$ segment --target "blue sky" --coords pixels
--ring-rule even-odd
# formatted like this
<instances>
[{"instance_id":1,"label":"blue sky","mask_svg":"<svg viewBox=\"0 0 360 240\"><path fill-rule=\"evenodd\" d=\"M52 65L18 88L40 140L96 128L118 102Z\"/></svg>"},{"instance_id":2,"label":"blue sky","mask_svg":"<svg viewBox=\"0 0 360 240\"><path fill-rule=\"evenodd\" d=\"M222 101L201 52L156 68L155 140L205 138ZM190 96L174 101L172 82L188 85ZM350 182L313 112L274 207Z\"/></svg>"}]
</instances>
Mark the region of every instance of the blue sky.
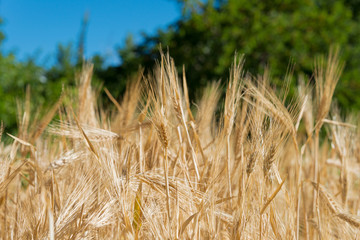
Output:
<instances>
[{"instance_id":1,"label":"blue sky","mask_svg":"<svg viewBox=\"0 0 360 240\"><path fill-rule=\"evenodd\" d=\"M107 57L111 63L118 61L115 51L115 47L123 45L126 37L130 32L134 36L136 41L141 41L141 32L154 33L156 29L165 27L179 18L181 14L180 6L173 0L0 0L0 17L4 20L0 30L5 33L6 39L1 49L7 52L14 51L19 60L23 60L30 56L36 56L43 59L53 59L55 55L57 43L61 43L65 44L71 42L76 46L82 20L85 12L89 12L89 23L87 31L86 46L85 53L87 58L97 53Z\"/></svg>"}]
</instances>

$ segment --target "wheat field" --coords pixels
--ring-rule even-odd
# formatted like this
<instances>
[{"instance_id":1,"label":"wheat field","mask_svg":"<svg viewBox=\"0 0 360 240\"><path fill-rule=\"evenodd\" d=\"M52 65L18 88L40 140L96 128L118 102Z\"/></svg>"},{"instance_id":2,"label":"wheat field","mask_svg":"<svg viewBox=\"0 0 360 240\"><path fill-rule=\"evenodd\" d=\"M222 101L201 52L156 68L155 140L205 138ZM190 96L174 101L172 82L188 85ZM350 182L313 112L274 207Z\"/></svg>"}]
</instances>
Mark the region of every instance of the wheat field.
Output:
<instances>
[{"instance_id":1,"label":"wheat field","mask_svg":"<svg viewBox=\"0 0 360 240\"><path fill-rule=\"evenodd\" d=\"M262 75L252 76L243 69L244 58L237 55L230 70L225 95L219 82L210 83L196 103L189 101L185 71L178 75L173 59L163 53L152 73L147 75L140 71L138 77L129 82L125 94L119 99L114 99L109 90L103 89L114 106L106 111L99 102L101 90L92 88L91 82L93 66L87 62L77 77L76 89L65 86L58 101L42 115L32 106L30 90L18 108L18 134L14 136L1 129L1 135L11 137L10 143L0 142L0 239L360 239L360 136L358 115L350 114L344 118L332 97L343 68L338 51L332 50L327 58L316 59L312 85L307 77L301 76L296 79L298 86L297 96L290 101L286 100L292 76L288 74L284 79L284 87L278 91L270 85L271 74L268 70Z\"/></svg>"}]
</instances>

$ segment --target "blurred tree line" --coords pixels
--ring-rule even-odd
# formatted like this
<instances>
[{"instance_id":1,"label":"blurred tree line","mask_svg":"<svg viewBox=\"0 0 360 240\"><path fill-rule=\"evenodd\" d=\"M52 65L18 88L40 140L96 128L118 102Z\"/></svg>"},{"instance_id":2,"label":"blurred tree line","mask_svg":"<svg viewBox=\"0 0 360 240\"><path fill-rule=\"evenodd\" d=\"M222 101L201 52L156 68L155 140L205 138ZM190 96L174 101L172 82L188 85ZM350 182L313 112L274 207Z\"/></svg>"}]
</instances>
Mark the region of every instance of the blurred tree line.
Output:
<instances>
[{"instance_id":1,"label":"blurred tree line","mask_svg":"<svg viewBox=\"0 0 360 240\"><path fill-rule=\"evenodd\" d=\"M147 71L152 69L156 59L159 59L159 44L161 44L165 53L168 49L178 67L179 74L184 64L192 100L197 97L197 93L211 80L227 79L234 52L245 53L245 69L255 75L262 72L269 65L274 84L280 87L292 58L294 75L302 73L311 78L314 67L314 59L328 53L330 47L336 45L340 46L342 59L346 62L344 72L337 88L335 95L341 107L346 110L360 110L360 104L360 17L360 0L282 0L266 1L256 0L252 1L242 0L177 0L182 10L182 18L153 35L143 34L143 41L137 45L129 35L124 46L117 49L121 64L114 66L106 66L104 57L99 55L92 57L95 67L94 78L97 83L103 83L115 97L121 98L127 79L136 74L140 65ZM17 61L13 54L0 54L0 116L9 130L16 127L16 102L14 98L23 96L26 85L31 85L32 99L36 104L45 106L56 101L60 94L63 83L74 85L74 74L81 67L87 18L84 19L77 49L70 45L58 45L56 64L48 69L35 64L34 59L23 62ZM104 94L104 104L108 103ZM5 37L1 35L0 41Z\"/></svg>"}]
</instances>

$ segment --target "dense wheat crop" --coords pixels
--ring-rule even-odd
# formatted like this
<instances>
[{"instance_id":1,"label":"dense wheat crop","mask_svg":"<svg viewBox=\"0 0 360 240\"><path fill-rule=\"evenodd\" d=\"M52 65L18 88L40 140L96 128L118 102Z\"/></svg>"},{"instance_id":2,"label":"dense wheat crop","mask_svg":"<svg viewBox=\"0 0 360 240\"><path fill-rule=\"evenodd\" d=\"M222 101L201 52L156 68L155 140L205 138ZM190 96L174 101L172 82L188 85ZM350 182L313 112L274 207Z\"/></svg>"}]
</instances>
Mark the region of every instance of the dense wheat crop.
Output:
<instances>
[{"instance_id":1,"label":"dense wheat crop","mask_svg":"<svg viewBox=\"0 0 360 240\"><path fill-rule=\"evenodd\" d=\"M298 98L285 102L291 76L285 76L283 89L279 91L271 88L269 71L255 77L245 73L242 57L236 56L229 75L224 99L221 93L220 83L212 83L204 90L201 98L195 104L189 101L185 73L180 78L170 57L163 54L152 74L145 76L140 72L137 79L131 80L121 100L116 100L106 88L105 92L113 104L112 110L105 110L98 104L99 90L93 90L91 85L92 65L86 63L78 77L76 90L65 87L59 100L42 118L33 110L30 93L19 107L19 130L16 136L9 135L12 139L11 144L0 143L0 234L2 239L360 239L360 144L359 119L354 115L344 118L331 100L337 82L341 77L342 67L336 51L331 51L327 59L316 61L312 85L303 77L298 78Z\"/></svg>"}]
</instances>

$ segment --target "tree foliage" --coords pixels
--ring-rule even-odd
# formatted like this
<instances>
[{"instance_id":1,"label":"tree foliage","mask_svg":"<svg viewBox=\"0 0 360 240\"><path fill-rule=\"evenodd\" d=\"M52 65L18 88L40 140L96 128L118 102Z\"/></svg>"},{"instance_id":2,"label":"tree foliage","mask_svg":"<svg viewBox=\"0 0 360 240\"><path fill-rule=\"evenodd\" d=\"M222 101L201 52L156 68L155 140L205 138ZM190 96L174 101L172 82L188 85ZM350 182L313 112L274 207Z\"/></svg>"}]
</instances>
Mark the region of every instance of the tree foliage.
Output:
<instances>
[{"instance_id":1,"label":"tree foliage","mask_svg":"<svg viewBox=\"0 0 360 240\"><path fill-rule=\"evenodd\" d=\"M154 35L145 35L143 43L136 45L130 42L118 52L123 62L116 73L125 77L139 65L151 68L158 56L160 42L164 48L169 48L170 53L177 61L179 72L184 64L190 87L193 93L198 89L206 85L208 81L226 78L235 51L246 54L245 68L251 73L262 72L266 66L270 67L275 84L281 86L281 82L288 68L291 61L295 63L293 68L295 75L302 73L306 74L310 77L314 67L314 59L327 53L331 46L338 45L342 50L342 58L347 64L337 92L336 96L341 105L346 108L360 108L360 98L356 96L360 89L359 73L360 57L360 23L357 16L360 3L352 0L342 1L308 0L282 1L278 0L272 1L218 0L216 1L179 1L183 7L183 17L165 30L160 30Z\"/></svg>"},{"instance_id":2,"label":"tree foliage","mask_svg":"<svg viewBox=\"0 0 360 240\"><path fill-rule=\"evenodd\" d=\"M44 97L40 93L45 90L45 86L43 82L43 69L37 66L34 62L30 60L26 62L18 62L13 54L8 54L6 55L0 54L0 94L1 98L0 107L0 120L4 123L7 128L12 129L16 128L17 116L17 100L23 99L24 93L27 85L31 85L32 91L37 97L39 105L44 102Z\"/></svg>"}]
</instances>

